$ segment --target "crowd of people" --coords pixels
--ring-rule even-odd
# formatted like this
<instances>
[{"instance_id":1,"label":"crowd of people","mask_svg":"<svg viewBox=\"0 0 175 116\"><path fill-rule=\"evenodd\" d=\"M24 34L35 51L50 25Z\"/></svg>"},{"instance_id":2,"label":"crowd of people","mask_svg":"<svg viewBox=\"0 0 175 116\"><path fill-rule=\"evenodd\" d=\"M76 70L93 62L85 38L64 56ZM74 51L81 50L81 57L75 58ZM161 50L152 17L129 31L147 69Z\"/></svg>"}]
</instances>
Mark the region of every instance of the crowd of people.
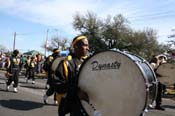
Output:
<instances>
[{"instance_id":1,"label":"crowd of people","mask_svg":"<svg viewBox=\"0 0 175 116\"><path fill-rule=\"evenodd\" d=\"M8 91L11 83L14 81L13 88L14 86L14 92L18 92L19 73L20 73L22 67L26 68L26 74L25 72L26 81L27 83L29 79L32 79L32 84L36 83L35 82L35 78L34 75L35 73L39 73L43 70L45 71L47 75L47 80L48 78L46 85L50 85L43 97L43 100L44 104L48 104L48 97L54 94L54 98L55 104L59 104L58 115L60 116L64 116L68 113L70 113L70 116L83 116L81 111L80 110L79 100L77 99L82 99L88 101L89 101L88 95L78 87L78 73L82 63L85 61L88 56L89 52L89 45L88 38L83 35L79 35L81 36L77 36L73 39L72 44L70 50L70 54L66 57L65 57L57 64L56 69L52 69L52 67L54 60L61 57L60 54L60 50L57 48L52 50L54 52L45 59L43 64L41 65L42 58L40 54L39 53L36 57L32 56L33 57L27 56L26 58L22 57L19 57L19 52L18 50L14 50L12 55L7 60L7 62L5 66L7 69L7 73L5 74L9 77L8 78L6 89ZM153 57L153 58L150 62L150 66L152 67L155 72L157 68L157 67L163 63L167 62L167 57L163 55L157 55ZM154 108L160 110L166 110L161 106L162 92L162 86L163 86L159 81L158 83L158 92L156 100L156 104ZM159 74L155 76L159 77Z\"/></svg>"}]
</instances>

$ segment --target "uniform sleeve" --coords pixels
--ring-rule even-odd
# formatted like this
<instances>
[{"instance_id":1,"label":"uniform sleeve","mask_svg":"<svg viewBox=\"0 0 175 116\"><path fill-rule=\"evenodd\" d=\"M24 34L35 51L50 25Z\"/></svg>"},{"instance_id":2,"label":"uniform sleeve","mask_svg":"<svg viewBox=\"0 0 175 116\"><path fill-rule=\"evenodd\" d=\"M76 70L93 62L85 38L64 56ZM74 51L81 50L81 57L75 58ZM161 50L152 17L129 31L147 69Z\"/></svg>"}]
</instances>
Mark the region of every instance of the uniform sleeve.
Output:
<instances>
[{"instance_id":1,"label":"uniform sleeve","mask_svg":"<svg viewBox=\"0 0 175 116\"><path fill-rule=\"evenodd\" d=\"M49 64L48 57L44 62L44 63L43 67L44 71L48 72L49 68Z\"/></svg>"},{"instance_id":2,"label":"uniform sleeve","mask_svg":"<svg viewBox=\"0 0 175 116\"><path fill-rule=\"evenodd\" d=\"M59 93L66 93L67 91L68 82L67 82L64 72L64 66L63 65L64 61L61 61L57 68L56 69L54 76L54 82L53 80L54 85L53 83L56 92Z\"/></svg>"}]
</instances>

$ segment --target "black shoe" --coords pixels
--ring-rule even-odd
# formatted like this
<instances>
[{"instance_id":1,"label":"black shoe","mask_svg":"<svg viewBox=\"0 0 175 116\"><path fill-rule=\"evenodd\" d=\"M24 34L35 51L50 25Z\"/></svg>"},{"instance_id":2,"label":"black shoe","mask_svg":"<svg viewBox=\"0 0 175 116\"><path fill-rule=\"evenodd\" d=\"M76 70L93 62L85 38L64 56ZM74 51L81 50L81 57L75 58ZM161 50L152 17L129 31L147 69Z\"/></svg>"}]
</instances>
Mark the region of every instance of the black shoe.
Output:
<instances>
[{"instance_id":1,"label":"black shoe","mask_svg":"<svg viewBox=\"0 0 175 116\"><path fill-rule=\"evenodd\" d=\"M156 106L155 109L164 111L166 109L160 106Z\"/></svg>"}]
</instances>

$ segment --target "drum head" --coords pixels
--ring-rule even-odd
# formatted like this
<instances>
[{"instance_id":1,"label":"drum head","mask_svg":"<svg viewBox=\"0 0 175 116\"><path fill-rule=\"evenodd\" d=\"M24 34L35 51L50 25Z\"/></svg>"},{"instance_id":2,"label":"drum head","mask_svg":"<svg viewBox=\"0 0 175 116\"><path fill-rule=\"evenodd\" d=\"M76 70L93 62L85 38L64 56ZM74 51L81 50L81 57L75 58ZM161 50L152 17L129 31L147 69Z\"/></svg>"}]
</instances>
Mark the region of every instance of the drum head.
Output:
<instances>
[{"instance_id":1,"label":"drum head","mask_svg":"<svg viewBox=\"0 0 175 116\"><path fill-rule=\"evenodd\" d=\"M125 54L120 52L112 51L106 51L104 52L98 53L88 59L82 66L80 70L79 77L79 87L88 94L90 100L90 104L92 104L94 108L102 114L102 116L139 116L145 107L146 101L147 100L146 95L146 90L145 81L142 73L138 65ZM88 105L89 104L84 101L80 101L86 111L90 116L92 116L94 112L92 106Z\"/></svg>"},{"instance_id":2,"label":"drum head","mask_svg":"<svg viewBox=\"0 0 175 116\"><path fill-rule=\"evenodd\" d=\"M163 64L161 64L156 71L156 72L158 75L158 80L162 83L166 85L171 85L175 83L175 64L165 63Z\"/></svg>"},{"instance_id":3,"label":"drum head","mask_svg":"<svg viewBox=\"0 0 175 116\"><path fill-rule=\"evenodd\" d=\"M59 64L65 57L60 57L56 58L53 62L51 67L52 71L55 71Z\"/></svg>"}]
</instances>

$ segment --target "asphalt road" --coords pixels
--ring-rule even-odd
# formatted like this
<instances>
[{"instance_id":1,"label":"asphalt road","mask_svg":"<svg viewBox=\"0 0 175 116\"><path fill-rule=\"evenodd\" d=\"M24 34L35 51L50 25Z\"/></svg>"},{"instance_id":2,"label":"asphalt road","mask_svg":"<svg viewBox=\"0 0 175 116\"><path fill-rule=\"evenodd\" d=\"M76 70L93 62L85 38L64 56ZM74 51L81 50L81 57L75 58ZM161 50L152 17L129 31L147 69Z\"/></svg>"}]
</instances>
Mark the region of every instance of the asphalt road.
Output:
<instances>
[{"instance_id":1,"label":"asphalt road","mask_svg":"<svg viewBox=\"0 0 175 116\"><path fill-rule=\"evenodd\" d=\"M30 82L27 84L24 77L20 77L19 90L18 94L13 92L13 87L11 87L9 92L5 91L5 87L6 87L5 83L7 79L5 78L3 73L1 71L0 73L0 116L58 116L57 113L57 106L53 104L53 97L50 97L49 100L49 105L44 105L42 99L42 97L46 90L44 89L46 80L42 79L36 79L36 83L35 84L31 84ZM164 96L163 101L163 106L166 110L165 111L161 111L153 109L149 110L149 112L145 113L145 116L175 116L175 95Z\"/></svg>"},{"instance_id":2,"label":"asphalt road","mask_svg":"<svg viewBox=\"0 0 175 116\"><path fill-rule=\"evenodd\" d=\"M5 85L6 79L1 72L0 77L0 116L57 116L57 110L58 106L54 105L53 97L50 97L49 100L49 105L44 105L43 102L42 96L43 96L45 92L45 88L44 90L46 80L41 79L37 79L35 84L31 84L31 82L30 81L27 85L25 82L25 80L24 78L20 78L20 82L19 86L18 93L14 93L13 91L13 87L11 86L10 85L10 90L8 93L5 89L6 87Z\"/></svg>"}]
</instances>

